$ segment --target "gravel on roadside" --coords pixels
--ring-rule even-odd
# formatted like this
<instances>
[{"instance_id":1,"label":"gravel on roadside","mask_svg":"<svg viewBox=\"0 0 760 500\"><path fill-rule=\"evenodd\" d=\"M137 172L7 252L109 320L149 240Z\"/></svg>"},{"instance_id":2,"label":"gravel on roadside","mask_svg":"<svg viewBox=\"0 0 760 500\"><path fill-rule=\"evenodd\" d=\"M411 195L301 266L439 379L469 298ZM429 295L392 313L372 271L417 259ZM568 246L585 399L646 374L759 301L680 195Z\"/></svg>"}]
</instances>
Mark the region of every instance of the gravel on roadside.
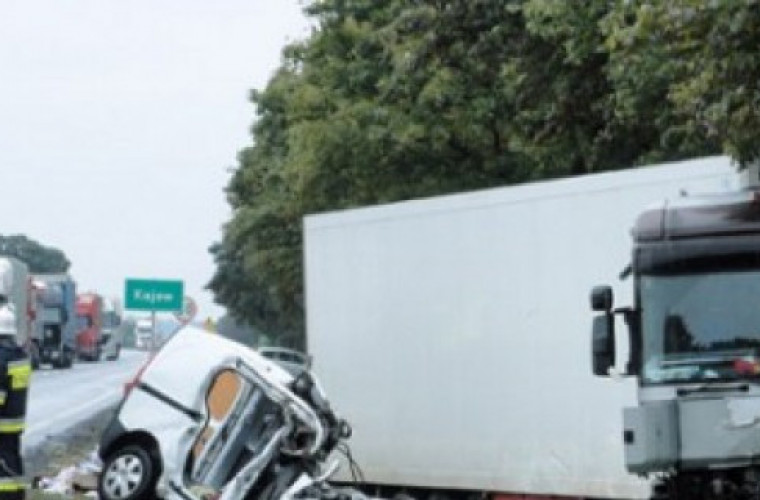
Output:
<instances>
[{"instance_id":1,"label":"gravel on roadside","mask_svg":"<svg viewBox=\"0 0 760 500\"><path fill-rule=\"evenodd\" d=\"M97 447L102 432L110 420L114 412L113 408L97 414L74 428L67 431L62 436L49 437L40 444L32 449L26 449L24 457L26 475L30 485L36 478L45 477L55 477L64 468L78 464L91 454ZM77 498L87 498L83 496L68 497L46 493L39 490L29 489L27 495L27 500L53 500Z\"/></svg>"}]
</instances>

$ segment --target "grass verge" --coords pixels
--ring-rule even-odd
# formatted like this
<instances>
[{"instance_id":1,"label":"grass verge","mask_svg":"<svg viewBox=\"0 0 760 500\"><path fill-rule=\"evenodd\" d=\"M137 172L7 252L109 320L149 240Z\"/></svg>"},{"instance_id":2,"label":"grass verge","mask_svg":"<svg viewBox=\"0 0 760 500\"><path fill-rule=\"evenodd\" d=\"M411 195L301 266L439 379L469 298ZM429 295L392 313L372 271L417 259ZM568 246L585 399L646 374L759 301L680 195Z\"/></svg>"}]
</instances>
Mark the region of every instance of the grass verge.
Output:
<instances>
[{"instance_id":1,"label":"grass verge","mask_svg":"<svg viewBox=\"0 0 760 500\"><path fill-rule=\"evenodd\" d=\"M55 477L64 468L76 465L81 462L96 449L102 432L112 417L114 410L110 409L98 414L60 436L50 437L31 450L27 449L24 456L26 472L30 485L35 478L42 477ZM85 495L63 496L55 494L45 493L39 490L29 489L27 493L27 500L55 500L86 499Z\"/></svg>"}]
</instances>

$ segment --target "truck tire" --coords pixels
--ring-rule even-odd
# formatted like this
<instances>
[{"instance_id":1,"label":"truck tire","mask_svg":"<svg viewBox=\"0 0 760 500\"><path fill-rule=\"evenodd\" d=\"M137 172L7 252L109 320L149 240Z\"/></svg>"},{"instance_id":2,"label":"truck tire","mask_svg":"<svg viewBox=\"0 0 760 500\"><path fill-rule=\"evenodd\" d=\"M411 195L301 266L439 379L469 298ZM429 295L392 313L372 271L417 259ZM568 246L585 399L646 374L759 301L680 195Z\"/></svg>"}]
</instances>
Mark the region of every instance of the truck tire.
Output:
<instances>
[{"instance_id":1,"label":"truck tire","mask_svg":"<svg viewBox=\"0 0 760 500\"><path fill-rule=\"evenodd\" d=\"M67 369L72 367L75 356L75 354L73 350L64 347L63 354L63 359L62 357L61 367Z\"/></svg>"},{"instance_id":2,"label":"truck tire","mask_svg":"<svg viewBox=\"0 0 760 500\"><path fill-rule=\"evenodd\" d=\"M29 352L31 367L34 371L40 368L40 361L39 350L36 342L32 342L30 346Z\"/></svg>"},{"instance_id":3,"label":"truck tire","mask_svg":"<svg viewBox=\"0 0 760 500\"><path fill-rule=\"evenodd\" d=\"M99 361L101 356L101 351L99 346L95 351L90 353L84 352L79 351L77 354L77 358L80 360L90 362L95 362Z\"/></svg>"},{"instance_id":4,"label":"truck tire","mask_svg":"<svg viewBox=\"0 0 760 500\"><path fill-rule=\"evenodd\" d=\"M62 347L59 352L59 356L51 362L53 369L61 369L66 368L66 348Z\"/></svg>"},{"instance_id":5,"label":"truck tire","mask_svg":"<svg viewBox=\"0 0 760 500\"><path fill-rule=\"evenodd\" d=\"M110 355L105 358L109 361L113 361L118 360L120 354L121 346L122 345L117 344L115 348L114 353Z\"/></svg>"}]
</instances>

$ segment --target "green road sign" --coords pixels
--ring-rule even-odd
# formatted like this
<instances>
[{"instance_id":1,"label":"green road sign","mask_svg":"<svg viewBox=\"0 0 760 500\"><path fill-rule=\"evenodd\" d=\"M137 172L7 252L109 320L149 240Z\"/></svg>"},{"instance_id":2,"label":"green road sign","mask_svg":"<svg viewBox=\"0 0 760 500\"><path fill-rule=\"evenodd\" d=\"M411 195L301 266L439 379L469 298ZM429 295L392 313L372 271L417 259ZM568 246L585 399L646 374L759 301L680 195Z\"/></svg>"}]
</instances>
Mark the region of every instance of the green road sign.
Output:
<instances>
[{"instance_id":1,"label":"green road sign","mask_svg":"<svg viewBox=\"0 0 760 500\"><path fill-rule=\"evenodd\" d=\"M127 279L125 285L124 305L125 309L148 311L182 311L184 303L184 286L182 281L168 280Z\"/></svg>"}]
</instances>

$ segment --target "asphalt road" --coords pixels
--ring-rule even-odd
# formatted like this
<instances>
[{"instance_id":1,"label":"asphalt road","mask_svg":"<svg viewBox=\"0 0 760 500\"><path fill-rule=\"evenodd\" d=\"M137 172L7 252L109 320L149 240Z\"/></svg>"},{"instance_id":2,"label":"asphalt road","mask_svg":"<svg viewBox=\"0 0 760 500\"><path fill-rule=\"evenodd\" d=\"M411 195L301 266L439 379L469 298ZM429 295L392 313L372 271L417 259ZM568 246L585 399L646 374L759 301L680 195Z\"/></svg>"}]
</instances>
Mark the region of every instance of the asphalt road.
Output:
<instances>
[{"instance_id":1,"label":"asphalt road","mask_svg":"<svg viewBox=\"0 0 760 500\"><path fill-rule=\"evenodd\" d=\"M146 353L137 351L122 350L120 358L115 361L102 361L95 363L78 362L71 369L57 370L45 368L34 372L30 387L27 420L27 427L23 440L25 448L35 447L47 439L61 435L99 412L117 404L123 394L124 383L130 380L146 359Z\"/></svg>"}]
</instances>

